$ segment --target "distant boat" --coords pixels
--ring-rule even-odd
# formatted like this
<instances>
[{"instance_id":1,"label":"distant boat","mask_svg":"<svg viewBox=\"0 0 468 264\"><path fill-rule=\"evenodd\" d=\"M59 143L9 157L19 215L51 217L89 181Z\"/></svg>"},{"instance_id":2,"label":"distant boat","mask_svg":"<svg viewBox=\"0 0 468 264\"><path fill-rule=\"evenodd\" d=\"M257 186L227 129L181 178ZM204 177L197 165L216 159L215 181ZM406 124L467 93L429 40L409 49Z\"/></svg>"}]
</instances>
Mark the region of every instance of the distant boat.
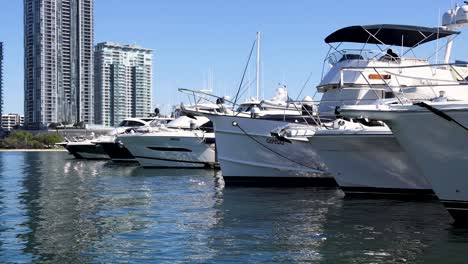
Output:
<instances>
[{"instance_id":1,"label":"distant boat","mask_svg":"<svg viewBox=\"0 0 468 264\"><path fill-rule=\"evenodd\" d=\"M120 133L114 133L113 135L103 136L91 142L98 146L102 147L105 153L110 157L113 162L122 163L130 163L128 162L136 163L138 162L132 154L128 150L120 141L116 140L118 135L126 133L132 133L140 131L149 131L160 126L168 123L174 119L172 118L155 117L148 120L152 120L146 125L142 126L130 127L126 127L125 131L120 131Z\"/></svg>"},{"instance_id":2,"label":"distant boat","mask_svg":"<svg viewBox=\"0 0 468 264\"><path fill-rule=\"evenodd\" d=\"M102 145L94 143L100 139L104 140L110 140L111 138L115 138L115 135L124 132L128 129L136 128L150 125L151 121L156 118L127 118L120 123L110 134L95 138L94 133L91 136L91 138L76 138L73 140L58 143L57 145L62 146L71 154L78 159L110 159L109 155L105 151Z\"/></svg>"}]
</instances>

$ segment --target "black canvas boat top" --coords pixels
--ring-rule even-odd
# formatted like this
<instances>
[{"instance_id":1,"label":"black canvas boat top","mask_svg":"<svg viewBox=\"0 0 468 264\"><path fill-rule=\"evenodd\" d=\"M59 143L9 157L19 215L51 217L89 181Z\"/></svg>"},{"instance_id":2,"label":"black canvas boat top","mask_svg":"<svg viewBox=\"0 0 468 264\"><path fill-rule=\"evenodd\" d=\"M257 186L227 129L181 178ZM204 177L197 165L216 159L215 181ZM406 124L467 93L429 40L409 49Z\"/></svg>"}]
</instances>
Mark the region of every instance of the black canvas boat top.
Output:
<instances>
[{"instance_id":1,"label":"black canvas boat top","mask_svg":"<svg viewBox=\"0 0 468 264\"><path fill-rule=\"evenodd\" d=\"M422 44L452 35L460 34L460 32L437 27L426 27L406 25L382 24L378 24L374 25L365 25L353 26L342 28L334 32L325 38L325 43L347 42L360 43L379 44L410 47L415 47Z\"/></svg>"}]
</instances>

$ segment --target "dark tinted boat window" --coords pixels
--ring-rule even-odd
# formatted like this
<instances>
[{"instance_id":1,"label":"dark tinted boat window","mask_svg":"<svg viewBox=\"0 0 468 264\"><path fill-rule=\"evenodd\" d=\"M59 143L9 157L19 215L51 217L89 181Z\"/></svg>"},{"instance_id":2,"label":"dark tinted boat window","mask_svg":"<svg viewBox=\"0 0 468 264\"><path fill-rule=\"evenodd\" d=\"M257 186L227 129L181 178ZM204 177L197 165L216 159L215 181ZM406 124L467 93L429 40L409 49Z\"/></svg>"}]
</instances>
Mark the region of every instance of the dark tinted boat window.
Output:
<instances>
[{"instance_id":1,"label":"dark tinted boat window","mask_svg":"<svg viewBox=\"0 0 468 264\"><path fill-rule=\"evenodd\" d=\"M212 132L214 131L213 127L213 123L210 121L206 123L199 127L200 130L207 132Z\"/></svg>"},{"instance_id":2,"label":"dark tinted boat window","mask_svg":"<svg viewBox=\"0 0 468 264\"><path fill-rule=\"evenodd\" d=\"M135 127L142 126L145 124L137 121L128 121L127 124L127 126L131 127Z\"/></svg>"}]
</instances>

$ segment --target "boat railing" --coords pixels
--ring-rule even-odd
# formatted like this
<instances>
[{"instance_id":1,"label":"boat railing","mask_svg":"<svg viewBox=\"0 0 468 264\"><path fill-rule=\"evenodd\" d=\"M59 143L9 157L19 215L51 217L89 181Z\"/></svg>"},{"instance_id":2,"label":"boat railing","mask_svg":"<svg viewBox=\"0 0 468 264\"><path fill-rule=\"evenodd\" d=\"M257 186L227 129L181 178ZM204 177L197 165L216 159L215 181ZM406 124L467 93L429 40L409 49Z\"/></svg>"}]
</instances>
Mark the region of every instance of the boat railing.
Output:
<instances>
[{"instance_id":1,"label":"boat railing","mask_svg":"<svg viewBox=\"0 0 468 264\"><path fill-rule=\"evenodd\" d=\"M229 100L226 96L220 96L213 94L210 92L203 90L198 90L183 88L179 88L178 91L184 94L188 95L189 103L194 105L202 103L213 103L222 102L234 105L234 102Z\"/></svg>"},{"instance_id":2,"label":"boat railing","mask_svg":"<svg viewBox=\"0 0 468 264\"><path fill-rule=\"evenodd\" d=\"M329 63L330 65L334 65L339 62L347 60L379 60L387 54L387 50L380 50L358 49L341 49L327 55L324 61ZM429 61L428 59L416 58L406 57L402 57L397 60L408 61L413 61L416 63L428 63Z\"/></svg>"},{"instance_id":3,"label":"boat railing","mask_svg":"<svg viewBox=\"0 0 468 264\"><path fill-rule=\"evenodd\" d=\"M393 59L393 60L388 58L386 50L380 50L358 49L342 49L336 51L332 53L327 54L323 62L322 71L322 79L325 73L327 72L339 62L356 60L361 61L385 61L392 62L392 64L399 64L403 63L406 65L410 64L419 65L428 65L430 60L423 58L401 57Z\"/></svg>"},{"instance_id":4,"label":"boat railing","mask_svg":"<svg viewBox=\"0 0 468 264\"><path fill-rule=\"evenodd\" d=\"M287 100L283 106L278 105L273 107L277 116L282 116L284 120L288 120L287 116L293 116L294 121L308 126L323 125L321 124L337 117L336 107L331 107L325 111L318 111L322 104L338 106L360 104L368 104L375 103L378 98L371 99L363 98L338 98L340 99L329 100L325 99L317 100ZM206 95L211 98L218 99L222 99L223 97L195 90L185 89L178 89L191 96L194 96L193 101L197 102L196 97L200 94L204 96ZM225 114L239 115L239 111L231 111ZM234 103L228 100L224 100L223 103L230 103L234 106ZM358 89L351 87L345 87L342 89ZM187 106L182 109L188 110ZM255 117L255 113L250 116ZM196 107L192 110L197 111ZM218 100L218 104L222 102ZM372 89L369 87L365 89Z\"/></svg>"},{"instance_id":5,"label":"boat railing","mask_svg":"<svg viewBox=\"0 0 468 264\"><path fill-rule=\"evenodd\" d=\"M342 49L335 52L331 53L326 57L325 61L332 65L334 65L339 62L341 61L348 60L367 60L374 59L381 55L385 55L385 51L372 50L364 49Z\"/></svg>"},{"instance_id":6,"label":"boat railing","mask_svg":"<svg viewBox=\"0 0 468 264\"><path fill-rule=\"evenodd\" d=\"M411 65L401 66L365 66L361 67L357 66L347 67L343 67L340 71L340 76L338 88L343 89L369 89L373 91L383 90L391 93L402 103L404 98L406 98L404 90L406 88L423 88L432 89L432 91L437 97L438 95L434 89L439 87L459 85L464 88L468 88L468 77L461 74L455 67L466 67L466 64L454 63L449 63L447 64ZM420 69L423 68L429 68L432 72L432 77L424 77L420 75L414 75L414 73L404 75L404 71L408 69ZM345 72L355 72L359 74L365 82L358 85L352 82L346 82L345 77ZM434 77L436 70L450 70L452 79L442 79ZM407 84L402 84L398 78L411 79L419 81L420 84L409 85ZM393 75L395 82L389 83ZM379 98L379 93L374 94ZM380 81L377 83L374 81Z\"/></svg>"},{"instance_id":7,"label":"boat railing","mask_svg":"<svg viewBox=\"0 0 468 264\"><path fill-rule=\"evenodd\" d=\"M320 99L322 100L310 101L311 100L303 101L297 100L289 101L293 107L293 109L299 112L298 119L301 119L301 122L309 126L312 125L317 125L321 126L325 123L340 117L339 113L337 111L339 107L347 105L365 104L392 103L397 103L399 102L397 98L383 99L385 98L341 98L337 99L331 100ZM328 106L328 109L319 111L322 105ZM353 88L342 88L345 89L355 89ZM309 119L313 122L309 122L308 118ZM313 107L306 107L311 106Z\"/></svg>"},{"instance_id":8,"label":"boat railing","mask_svg":"<svg viewBox=\"0 0 468 264\"><path fill-rule=\"evenodd\" d=\"M258 100L240 103L231 101L224 96L219 96L209 93L202 91L183 88L179 88L179 91L190 96L190 102L193 106L192 108L195 110L203 106L203 103L208 104L222 106L226 110L231 110L227 112L236 115L237 112L246 112L250 111L252 106L258 106L261 108L272 110L284 111L293 109L294 107L290 105L291 101L287 100L279 104L278 102L266 100ZM189 106L183 106L184 110L190 108Z\"/></svg>"}]
</instances>

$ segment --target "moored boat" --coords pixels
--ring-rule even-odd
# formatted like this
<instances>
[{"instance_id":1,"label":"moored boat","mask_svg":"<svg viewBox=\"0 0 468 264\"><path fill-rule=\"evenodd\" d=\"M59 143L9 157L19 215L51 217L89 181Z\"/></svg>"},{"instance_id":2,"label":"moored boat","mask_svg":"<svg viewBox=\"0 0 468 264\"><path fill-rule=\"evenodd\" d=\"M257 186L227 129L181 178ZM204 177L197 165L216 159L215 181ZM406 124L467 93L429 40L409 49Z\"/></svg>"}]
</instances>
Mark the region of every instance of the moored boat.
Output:
<instances>
[{"instance_id":1,"label":"moored boat","mask_svg":"<svg viewBox=\"0 0 468 264\"><path fill-rule=\"evenodd\" d=\"M121 142L137 160L142 167L171 167L178 168L182 167L197 168L213 167L216 166L215 153L215 142L213 130L211 123L206 117L196 116L181 116L154 131L138 133L124 134L118 136L117 141Z\"/></svg>"},{"instance_id":2,"label":"moored boat","mask_svg":"<svg viewBox=\"0 0 468 264\"><path fill-rule=\"evenodd\" d=\"M152 121L158 117L150 117L148 118L128 118L122 121L113 131L106 135L96 137L92 132L90 138L79 138L75 140L71 141L61 142L57 144L64 147L71 154L78 159L110 159L109 155L106 152L102 145L99 145L95 143L102 141L102 142L113 141L116 134L123 133L129 129L135 129L139 127L149 126Z\"/></svg>"},{"instance_id":3,"label":"moored boat","mask_svg":"<svg viewBox=\"0 0 468 264\"><path fill-rule=\"evenodd\" d=\"M337 119L330 127L316 130L315 134L309 137L311 146L325 163L340 187L347 196L374 197L414 199L432 199L436 198L429 182L418 167L400 145L387 126L380 122L375 122L365 125L361 123Z\"/></svg>"},{"instance_id":4,"label":"moored boat","mask_svg":"<svg viewBox=\"0 0 468 264\"><path fill-rule=\"evenodd\" d=\"M440 90L440 96L427 100L415 101L399 104L386 104L351 106L344 106L338 111L341 115L351 118L364 118L374 120L382 120L388 125L401 146L418 166L431 185L435 193L458 224L468 225L468 180L463 176L463 172L468 170L468 152L465 151L468 147L468 99L466 95L468 88L468 80L461 75L456 84L442 86L432 85L425 88L429 90ZM454 29L468 26L468 5L458 6L444 15L444 25L449 28ZM449 38L445 61L449 61L451 44L453 40ZM454 70L453 64L437 65L439 69ZM452 91L449 96L444 90Z\"/></svg>"}]
</instances>

